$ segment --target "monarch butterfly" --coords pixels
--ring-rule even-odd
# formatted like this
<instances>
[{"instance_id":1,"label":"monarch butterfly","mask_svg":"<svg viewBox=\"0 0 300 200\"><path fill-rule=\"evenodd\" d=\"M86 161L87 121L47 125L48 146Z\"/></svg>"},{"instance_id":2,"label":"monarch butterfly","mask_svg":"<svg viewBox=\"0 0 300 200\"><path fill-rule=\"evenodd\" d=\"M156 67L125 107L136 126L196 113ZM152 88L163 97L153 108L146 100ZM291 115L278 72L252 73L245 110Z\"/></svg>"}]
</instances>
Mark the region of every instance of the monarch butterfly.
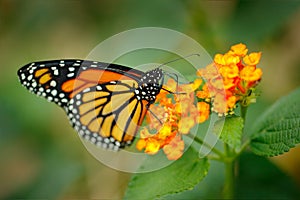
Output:
<instances>
[{"instance_id":1,"label":"monarch butterfly","mask_svg":"<svg viewBox=\"0 0 300 200\"><path fill-rule=\"evenodd\" d=\"M150 105L154 102L162 87L164 79L162 68L158 68L145 72L130 68L125 66L85 60L53 60L30 63L24 66L18 70L18 74L21 84L30 91L40 96L45 97L48 101L56 103L65 110L72 125L80 136L101 147L108 149L117 150L131 144L138 129L141 124Z\"/></svg>"}]
</instances>

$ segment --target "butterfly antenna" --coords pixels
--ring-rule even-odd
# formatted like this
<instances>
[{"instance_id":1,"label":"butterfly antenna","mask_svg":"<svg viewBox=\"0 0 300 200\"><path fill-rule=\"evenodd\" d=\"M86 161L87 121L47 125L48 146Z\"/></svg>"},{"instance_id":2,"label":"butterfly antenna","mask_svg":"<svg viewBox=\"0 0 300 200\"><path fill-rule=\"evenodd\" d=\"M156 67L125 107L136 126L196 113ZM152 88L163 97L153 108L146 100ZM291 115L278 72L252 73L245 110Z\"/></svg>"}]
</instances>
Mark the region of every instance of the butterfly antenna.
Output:
<instances>
[{"instance_id":1,"label":"butterfly antenna","mask_svg":"<svg viewBox=\"0 0 300 200\"><path fill-rule=\"evenodd\" d=\"M168 90L164 88L160 88L172 94L186 94L184 93L179 93L178 90L178 75L174 73L170 73L164 72L164 75L169 76L171 78L176 80L176 92L173 92ZM179 60L185 59L192 56L199 56L201 55L196 53L194 54L190 54L186 56L175 59L164 63L159 65L157 68L159 68L164 65L174 62L178 61ZM174 75L175 77L175 78L173 77Z\"/></svg>"},{"instance_id":2,"label":"butterfly antenna","mask_svg":"<svg viewBox=\"0 0 300 200\"><path fill-rule=\"evenodd\" d=\"M161 64L156 68L159 68L164 65L175 62L179 60L185 59L192 56L200 56L200 54L194 53L196 54L191 54L186 56L175 59Z\"/></svg>"}]
</instances>

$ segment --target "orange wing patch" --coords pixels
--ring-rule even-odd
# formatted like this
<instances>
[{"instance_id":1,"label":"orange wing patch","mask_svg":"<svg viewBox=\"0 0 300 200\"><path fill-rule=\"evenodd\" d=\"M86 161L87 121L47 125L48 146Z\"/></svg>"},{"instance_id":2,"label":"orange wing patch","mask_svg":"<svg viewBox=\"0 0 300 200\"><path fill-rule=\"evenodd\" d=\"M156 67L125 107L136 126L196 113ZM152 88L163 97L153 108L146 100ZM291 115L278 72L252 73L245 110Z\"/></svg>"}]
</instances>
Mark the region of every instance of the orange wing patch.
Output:
<instances>
[{"instance_id":1,"label":"orange wing patch","mask_svg":"<svg viewBox=\"0 0 300 200\"><path fill-rule=\"evenodd\" d=\"M110 99L106 91L95 91L85 92L81 95L81 99L82 103L78 107L79 120L81 125L87 127L90 132L96 133L105 138L109 137L113 137L116 141L123 142L131 141L134 137L139 126L141 124L145 114L146 114L147 110L143 101L142 102L134 98L134 93L130 91L121 85L120 88L124 88L123 93L110 93Z\"/></svg>"},{"instance_id":2,"label":"orange wing patch","mask_svg":"<svg viewBox=\"0 0 300 200\"><path fill-rule=\"evenodd\" d=\"M45 73L49 71L49 69L45 68L41 68L43 69L40 69L35 72L35 76L38 77Z\"/></svg>"},{"instance_id":3,"label":"orange wing patch","mask_svg":"<svg viewBox=\"0 0 300 200\"><path fill-rule=\"evenodd\" d=\"M125 109L124 109L119 113L119 117L114 128L112 132L112 136L119 139L124 141L128 141L132 140L140 124L141 118L144 114L143 112L146 112L146 109L142 110L142 106L139 101L135 99L128 104ZM124 137L123 134L126 129L126 133Z\"/></svg>"},{"instance_id":4,"label":"orange wing patch","mask_svg":"<svg viewBox=\"0 0 300 200\"><path fill-rule=\"evenodd\" d=\"M135 80L133 78L118 73L105 70L93 69L89 69L80 73L78 77L75 78L77 79L72 79L62 84L62 90L65 92L70 93L70 98L71 98L78 93L86 88L88 88L96 85L99 84L112 81L123 80Z\"/></svg>"},{"instance_id":5,"label":"orange wing patch","mask_svg":"<svg viewBox=\"0 0 300 200\"><path fill-rule=\"evenodd\" d=\"M36 79L37 77L38 79L39 84L43 85L48 82L52 79L52 76L49 70L50 69L44 68L37 70L34 75L35 75Z\"/></svg>"}]
</instances>

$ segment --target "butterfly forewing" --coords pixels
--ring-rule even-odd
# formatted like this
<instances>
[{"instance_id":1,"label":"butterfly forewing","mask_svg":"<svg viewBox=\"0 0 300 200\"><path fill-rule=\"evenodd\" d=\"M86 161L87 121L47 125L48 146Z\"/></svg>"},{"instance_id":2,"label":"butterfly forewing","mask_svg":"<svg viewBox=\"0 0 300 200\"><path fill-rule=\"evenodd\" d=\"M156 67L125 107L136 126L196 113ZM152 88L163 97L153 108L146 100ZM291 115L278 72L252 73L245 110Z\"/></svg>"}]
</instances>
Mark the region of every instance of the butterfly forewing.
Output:
<instances>
[{"instance_id":1,"label":"butterfly forewing","mask_svg":"<svg viewBox=\"0 0 300 200\"><path fill-rule=\"evenodd\" d=\"M28 90L40 96L46 97L48 101L54 102L61 106L65 106L74 95L85 89L96 85L100 83L104 83L113 80L127 79L130 80L140 80L140 77L145 73L124 66L93 61L77 60L55 60L53 61L48 61L36 62L28 64L23 67L18 71L18 75L21 82Z\"/></svg>"}]
</instances>

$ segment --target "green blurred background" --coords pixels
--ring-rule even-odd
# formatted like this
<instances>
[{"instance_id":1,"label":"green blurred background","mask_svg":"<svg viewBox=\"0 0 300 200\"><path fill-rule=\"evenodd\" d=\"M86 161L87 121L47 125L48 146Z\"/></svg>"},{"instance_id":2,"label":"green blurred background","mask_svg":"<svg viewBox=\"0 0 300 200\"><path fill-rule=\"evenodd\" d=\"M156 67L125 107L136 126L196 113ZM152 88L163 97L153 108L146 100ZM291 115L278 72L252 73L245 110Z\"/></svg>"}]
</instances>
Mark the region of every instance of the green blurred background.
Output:
<instances>
[{"instance_id":1,"label":"green blurred background","mask_svg":"<svg viewBox=\"0 0 300 200\"><path fill-rule=\"evenodd\" d=\"M212 55L219 52L226 52L231 45L241 42L246 43L250 51L263 51L263 56L260 65L264 73L260 88L261 92L258 103L250 107L247 127L251 126L251 121L263 112L272 102L296 88L300 85L299 75L300 69L300 1L238 1L154 0L150 1L132 0L110 1L32 1L0 0L0 152L0 199L25 198L76 199L120 199L124 193L130 174L113 170L100 163L89 154L70 125L62 109L29 93L19 84L16 73L18 68L32 61L65 58L85 58L98 43L115 34L132 28L153 26L173 29L181 32L195 39ZM300 148L298 147L286 154L272 159L259 158L251 154L242 156L240 163L237 196L241 198L281 198L296 199L300 189ZM200 196L208 198L217 198L221 188L223 176L220 164L213 163L207 178L192 191L181 194L180 198L196 198Z\"/></svg>"}]
</instances>

